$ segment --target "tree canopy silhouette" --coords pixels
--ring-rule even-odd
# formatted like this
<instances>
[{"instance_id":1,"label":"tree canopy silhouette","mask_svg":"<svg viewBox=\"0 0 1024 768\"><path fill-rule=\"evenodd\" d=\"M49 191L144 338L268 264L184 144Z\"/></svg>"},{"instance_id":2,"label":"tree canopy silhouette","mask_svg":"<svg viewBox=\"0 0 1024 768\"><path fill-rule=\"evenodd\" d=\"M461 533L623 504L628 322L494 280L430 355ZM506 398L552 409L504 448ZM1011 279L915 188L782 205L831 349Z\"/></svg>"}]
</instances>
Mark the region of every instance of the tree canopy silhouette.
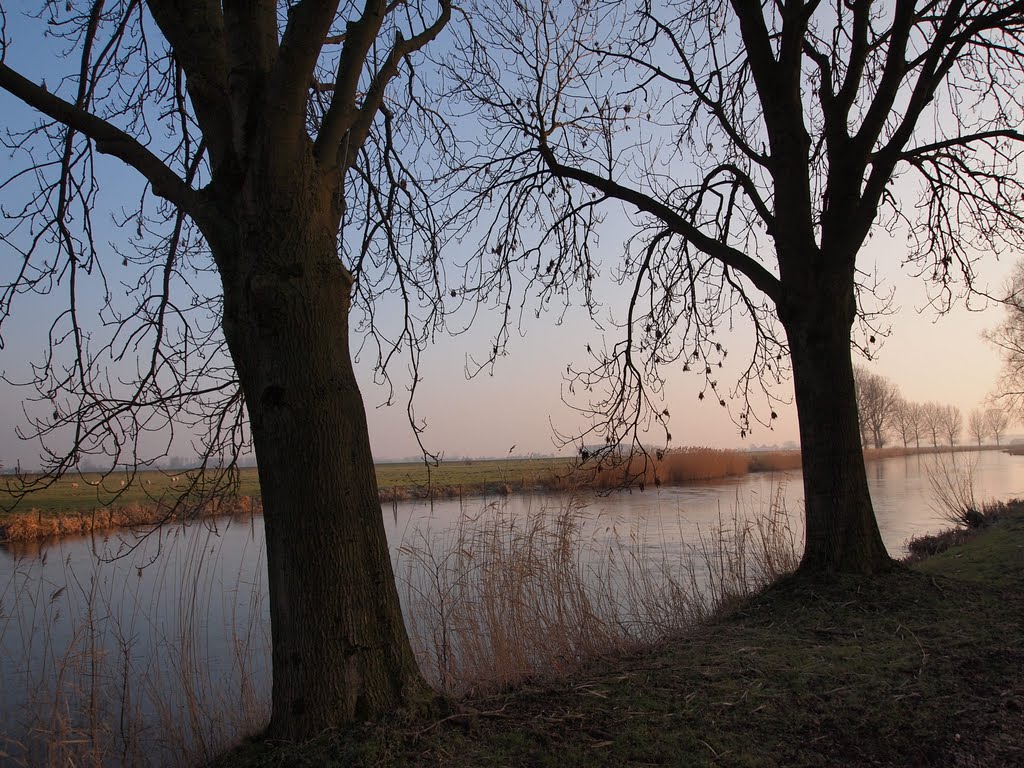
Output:
<instances>
[{"instance_id":1,"label":"tree canopy silhouette","mask_svg":"<svg viewBox=\"0 0 1024 768\"><path fill-rule=\"evenodd\" d=\"M1022 245L1021 123L1024 4L1016 2L809 0L631 3L512 0L475 4L452 72L467 112L479 110L488 133L459 160L476 171L482 206L519 214L510 226L495 229L489 248L546 287L574 280L589 288L595 271L594 245L601 213L621 207L635 227L617 271L631 294L617 340L593 354L593 365L570 373L585 389L611 382L594 401L598 429L610 446L651 419L668 419L657 400L666 370L692 370L706 379L701 395L732 409L742 435L774 418L773 404L751 396L792 369L803 456L806 526L805 572L876 571L890 567L871 506L860 443L850 343L870 352L878 313L886 310L888 297L857 258L876 229L903 233L907 246L891 256L932 280L940 307L955 299L957 281L971 289L980 255ZM731 393L719 380L723 333L741 318L754 329L754 350ZM524 231L558 246L550 261L523 247Z\"/></svg>"},{"instance_id":2,"label":"tree canopy silhouette","mask_svg":"<svg viewBox=\"0 0 1024 768\"><path fill-rule=\"evenodd\" d=\"M406 352L415 371L418 349L440 321L444 276L438 260L435 220L411 167L430 129L444 130L418 102L414 56L439 35L452 16L449 0L407 2L96 0L84 3L41 3L37 15L14 18L5 9L0 37L0 88L36 112L30 123L10 124L5 142L17 164L5 182L4 242L18 256L0 297L0 321L6 331L24 293L66 291L66 306L49 331L50 343L31 378L46 411L32 410L31 433L47 445L45 484L88 457L107 456L111 471L147 462L145 435L202 426L202 451L211 466L224 459L228 469L250 438L257 458L264 505L273 648L272 736L297 738L432 702L406 637L382 522L365 416L349 350L350 316L362 324L383 365ZM115 157L143 179L141 202L123 201L123 240L108 246L95 235L103 226L93 218L111 167L99 155ZM398 312L376 325L373 301L385 293L397 297ZM15 66L44 65L33 47L49 50L45 68L67 67L57 80Z\"/></svg>"}]
</instances>

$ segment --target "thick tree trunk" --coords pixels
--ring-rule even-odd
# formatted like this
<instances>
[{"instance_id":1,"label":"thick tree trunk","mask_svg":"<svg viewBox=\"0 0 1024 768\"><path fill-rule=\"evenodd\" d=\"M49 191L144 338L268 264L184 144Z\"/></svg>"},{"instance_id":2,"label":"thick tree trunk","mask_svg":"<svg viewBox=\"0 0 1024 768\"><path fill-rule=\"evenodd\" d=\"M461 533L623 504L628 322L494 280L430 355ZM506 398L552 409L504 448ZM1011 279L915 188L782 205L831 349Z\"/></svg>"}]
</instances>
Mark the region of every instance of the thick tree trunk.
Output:
<instances>
[{"instance_id":1,"label":"thick tree trunk","mask_svg":"<svg viewBox=\"0 0 1024 768\"><path fill-rule=\"evenodd\" d=\"M891 561L881 540L870 498L859 427L850 346L850 324L852 316L834 301L820 299L801 307L785 318L791 356L800 431L805 501L806 545L799 571L812 573L833 572L875 573L891 567Z\"/></svg>"},{"instance_id":2,"label":"thick tree trunk","mask_svg":"<svg viewBox=\"0 0 1024 768\"><path fill-rule=\"evenodd\" d=\"M294 205L292 212L276 210L272 222L239 237L244 256L229 261L240 268L222 270L225 300L224 328L248 408L263 498L273 647L272 716L268 736L300 740L327 729L380 718L400 708L420 707L435 698L421 677L405 631L382 519L364 409L350 357L348 318L351 278L338 260L330 216L318 227L316 206Z\"/></svg>"}]
</instances>

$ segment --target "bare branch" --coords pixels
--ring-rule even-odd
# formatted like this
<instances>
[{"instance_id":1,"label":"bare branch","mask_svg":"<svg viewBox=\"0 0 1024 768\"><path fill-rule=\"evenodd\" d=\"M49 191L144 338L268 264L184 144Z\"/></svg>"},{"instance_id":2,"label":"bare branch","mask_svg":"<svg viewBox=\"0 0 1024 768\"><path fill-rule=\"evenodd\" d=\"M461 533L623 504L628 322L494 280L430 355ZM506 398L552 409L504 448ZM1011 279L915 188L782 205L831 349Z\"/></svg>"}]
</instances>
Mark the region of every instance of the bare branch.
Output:
<instances>
[{"instance_id":1,"label":"bare branch","mask_svg":"<svg viewBox=\"0 0 1024 768\"><path fill-rule=\"evenodd\" d=\"M78 108L19 74L5 64L0 64L0 87L46 115L75 129L94 141L99 151L117 157L140 172L150 183L155 194L189 211L198 211L198 199L193 191L154 154L130 135L94 115Z\"/></svg>"}]
</instances>

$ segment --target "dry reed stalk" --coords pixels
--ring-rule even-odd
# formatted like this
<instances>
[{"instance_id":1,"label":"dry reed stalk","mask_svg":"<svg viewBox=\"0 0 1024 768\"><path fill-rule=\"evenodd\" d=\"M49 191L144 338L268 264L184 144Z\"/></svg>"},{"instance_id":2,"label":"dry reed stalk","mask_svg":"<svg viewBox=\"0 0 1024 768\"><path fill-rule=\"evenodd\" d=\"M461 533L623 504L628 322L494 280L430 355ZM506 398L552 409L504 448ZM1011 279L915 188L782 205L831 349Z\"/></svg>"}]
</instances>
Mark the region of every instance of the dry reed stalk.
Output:
<instances>
[{"instance_id":1,"label":"dry reed stalk","mask_svg":"<svg viewBox=\"0 0 1024 768\"><path fill-rule=\"evenodd\" d=\"M44 514L35 508L26 512L9 514L0 521L0 542L18 542L62 536L80 536L114 530L140 528L162 524L178 518L172 507L162 503L144 504L132 503L110 508L106 507L78 514ZM229 499L216 499L197 507L189 508L186 516L190 519L201 519L226 516L249 516L262 513L262 500L252 497L245 496Z\"/></svg>"},{"instance_id":2,"label":"dry reed stalk","mask_svg":"<svg viewBox=\"0 0 1024 768\"><path fill-rule=\"evenodd\" d=\"M0 644L9 632L34 653L19 665L23 670L22 684L31 694L16 717L19 733L0 734L4 764L40 767L78 765L193 765L206 762L246 734L256 732L269 718L268 698L254 684L256 660L269 658L269 639L263 619L263 588L241 582L224 593L215 577L221 563L214 529L195 529L180 552L179 561L155 560L151 595L141 594L131 580L102 579L97 569L86 576L73 572L70 555L61 568L68 589L58 589L46 599L44 581L32 573L46 564L47 556L18 564L9 584L0 587L5 606L28 608L29 613L0 612ZM205 640L215 615L225 615L234 655L227 659L238 688L223 685L224 676ZM230 612L215 610L212 601L244 588L250 595L248 609L240 616L233 601ZM179 579L174 605L147 605L169 579ZM184 536L180 528L164 536ZM150 643L140 654L138 642ZM62 614L74 619L62 625ZM143 605L156 614L140 613Z\"/></svg>"},{"instance_id":3,"label":"dry reed stalk","mask_svg":"<svg viewBox=\"0 0 1024 768\"><path fill-rule=\"evenodd\" d=\"M532 511L523 519L515 519L500 502L488 506L481 514L465 515L448 531L415 530L399 550L401 580L405 588L407 623L424 670L441 689L454 694L503 688L533 676L570 673L585 659L630 648L680 632L710 618L797 567L797 543L780 491L759 515L735 512L674 558L663 545L654 556L636 525L623 534L614 523L597 525L596 532L586 537L583 529L596 527L577 497L570 497L561 508Z\"/></svg>"},{"instance_id":4,"label":"dry reed stalk","mask_svg":"<svg viewBox=\"0 0 1024 768\"><path fill-rule=\"evenodd\" d=\"M980 512L981 506L976 498L974 478L978 461L977 456L958 457L956 453L943 453L935 455L935 460L927 467L926 472L931 492L931 507L943 520L958 526L975 527L978 521L984 519Z\"/></svg>"}]
</instances>

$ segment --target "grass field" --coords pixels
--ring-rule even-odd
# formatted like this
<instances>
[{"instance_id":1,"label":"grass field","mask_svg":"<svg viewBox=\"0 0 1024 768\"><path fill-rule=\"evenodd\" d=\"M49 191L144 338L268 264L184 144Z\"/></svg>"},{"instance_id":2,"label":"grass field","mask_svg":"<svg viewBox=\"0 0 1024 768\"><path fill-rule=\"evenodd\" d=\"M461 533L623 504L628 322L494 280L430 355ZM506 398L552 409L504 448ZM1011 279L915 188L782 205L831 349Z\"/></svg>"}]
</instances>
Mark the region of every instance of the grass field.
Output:
<instances>
[{"instance_id":1,"label":"grass field","mask_svg":"<svg viewBox=\"0 0 1024 768\"><path fill-rule=\"evenodd\" d=\"M468 494L508 487L513 490L551 487L552 478L570 472L570 460L563 458L530 458L502 460L471 460L448 462L429 468L422 462L376 464L378 485L383 495L398 491L410 496L426 493L428 488L449 489L448 493L458 493L459 489ZM21 501L14 512L23 512L26 508L45 514L69 514L89 512L115 505L123 506L151 504L174 497L185 491L195 474L194 470L138 472L134 477L123 474L104 477L94 473L69 475L46 487L33 492ZM260 495L258 475L254 467L239 470L237 495L256 497ZM0 476L0 517L9 513L14 501L11 491L18 486L13 476Z\"/></svg>"},{"instance_id":2,"label":"grass field","mask_svg":"<svg viewBox=\"0 0 1024 768\"><path fill-rule=\"evenodd\" d=\"M677 485L741 476L751 472L792 471L800 468L799 451L753 452L695 447L668 450L660 460L649 462L645 470L637 459L618 467L576 471L572 459L548 457L446 461L431 467L422 462L377 464L376 469L381 503L419 498L494 495L533 491L570 490L581 487L608 489L620 486L627 477L635 483ZM202 480L194 469L174 471L147 471L129 475L72 474L33 492L15 504L16 478L0 475L0 540L86 533L104 528L160 522L166 517L167 509L186 493L194 479ZM238 472L236 491L243 511L258 509L260 492L256 468L244 468ZM915 449L891 448L865 451L866 460L914 454ZM200 514L222 513L221 504L193 504ZM955 450L976 450L969 445ZM934 449L922 449L920 453L932 453Z\"/></svg>"},{"instance_id":3,"label":"grass field","mask_svg":"<svg viewBox=\"0 0 1024 768\"><path fill-rule=\"evenodd\" d=\"M1005 518L966 543L911 566L874 578L843 577L821 582L787 578L718 621L644 650L595 660L570 676L535 680L513 690L458 701L457 714L438 721L400 720L346 734L329 734L307 744L272 747L254 743L222 758L218 767L321 766L625 766L671 765L690 766L1024 766L1024 519L1019 501Z\"/></svg>"}]
</instances>

